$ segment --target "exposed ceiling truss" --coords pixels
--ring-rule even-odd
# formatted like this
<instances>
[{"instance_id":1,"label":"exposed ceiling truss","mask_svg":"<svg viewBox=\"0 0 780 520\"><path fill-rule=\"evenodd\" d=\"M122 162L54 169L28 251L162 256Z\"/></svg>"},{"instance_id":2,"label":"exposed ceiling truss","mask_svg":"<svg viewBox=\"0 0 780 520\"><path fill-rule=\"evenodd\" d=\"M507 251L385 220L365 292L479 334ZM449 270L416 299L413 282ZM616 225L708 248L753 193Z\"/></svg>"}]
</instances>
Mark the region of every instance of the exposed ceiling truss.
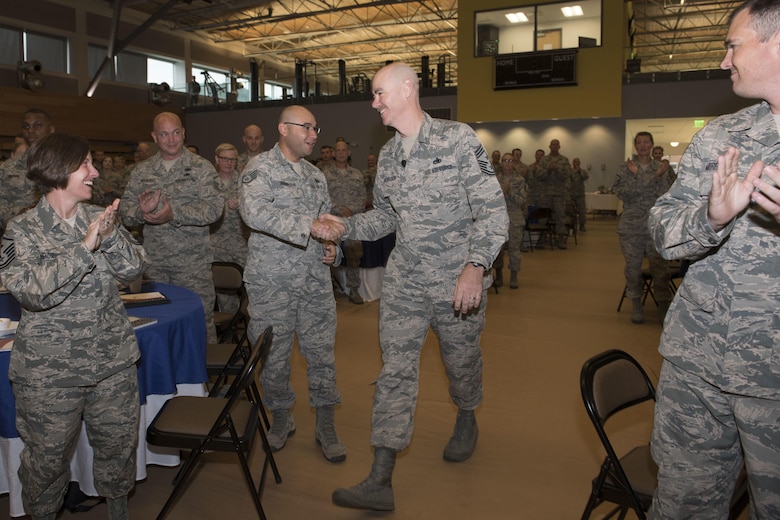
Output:
<instances>
[{"instance_id":1,"label":"exposed ceiling truss","mask_svg":"<svg viewBox=\"0 0 780 520\"><path fill-rule=\"evenodd\" d=\"M157 22L170 30L190 33L216 44L240 45L246 56L292 68L298 62L314 64L319 75L337 79L339 60L344 60L349 77L364 74L370 78L386 61L402 61L419 66L423 56L428 56L432 69L438 61L446 61L448 86L457 86L457 58L458 0L181 0L162 15L157 12L171 0L116 0L126 7L157 18ZM624 5L633 15L633 47L625 52L628 56L632 49L641 61L641 73L717 69L724 54L724 45L729 13L742 2L730 0L626 0Z\"/></svg>"},{"instance_id":2,"label":"exposed ceiling truss","mask_svg":"<svg viewBox=\"0 0 780 520\"><path fill-rule=\"evenodd\" d=\"M664 72L717 69L725 54L724 42L728 28L729 15L742 1L688 0L635 0L627 3L634 14L634 29L633 50L641 61L641 72Z\"/></svg>"},{"instance_id":3,"label":"exposed ceiling truss","mask_svg":"<svg viewBox=\"0 0 780 520\"><path fill-rule=\"evenodd\" d=\"M350 76L364 74L370 77L387 61L402 61L419 65L423 56L428 56L432 67L441 59L447 61L449 79L448 86L457 83L457 31L458 23L457 0L283 0L252 2L237 0L191 0L181 2L158 19L171 30L192 33L216 44L242 44L245 56L293 66L297 60L316 64L318 74L338 77L339 60L344 60ZM152 15L165 2L161 1L127 2L127 7Z\"/></svg>"}]
</instances>

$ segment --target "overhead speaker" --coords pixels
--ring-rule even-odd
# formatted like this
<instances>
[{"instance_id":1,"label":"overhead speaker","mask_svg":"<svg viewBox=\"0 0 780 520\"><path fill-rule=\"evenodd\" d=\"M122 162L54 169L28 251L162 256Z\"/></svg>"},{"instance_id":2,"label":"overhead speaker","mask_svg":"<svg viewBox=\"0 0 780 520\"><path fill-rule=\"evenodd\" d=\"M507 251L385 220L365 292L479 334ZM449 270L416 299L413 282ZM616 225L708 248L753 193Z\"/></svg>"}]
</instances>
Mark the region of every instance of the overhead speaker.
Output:
<instances>
[{"instance_id":1,"label":"overhead speaker","mask_svg":"<svg viewBox=\"0 0 780 520\"><path fill-rule=\"evenodd\" d=\"M26 88L33 91L41 89L46 85L42 77L42 73L43 67L41 62L36 60L32 60L30 61L20 62L18 66L19 83L21 87Z\"/></svg>"},{"instance_id":2,"label":"overhead speaker","mask_svg":"<svg viewBox=\"0 0 780 520\"><path fill-rule=\"evenodd\" d=\"M626 60L626 73L632 74L641 72L641 59L636 58Z\"/></svg>"}]
</instances>

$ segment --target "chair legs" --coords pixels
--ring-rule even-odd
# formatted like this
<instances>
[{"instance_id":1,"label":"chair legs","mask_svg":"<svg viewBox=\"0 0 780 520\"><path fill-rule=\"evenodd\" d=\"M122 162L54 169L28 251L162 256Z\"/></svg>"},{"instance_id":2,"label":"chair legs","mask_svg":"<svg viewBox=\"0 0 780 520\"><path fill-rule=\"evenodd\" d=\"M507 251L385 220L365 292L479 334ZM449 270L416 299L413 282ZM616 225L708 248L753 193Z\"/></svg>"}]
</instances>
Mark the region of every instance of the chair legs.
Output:
<instances>
[{"instance_id":1,"label":"chair legs","mask_svg":"<svg viewBox=\"0 0 780 520\"><path fill-rule=\"evenodd\" d=\"M649 295L655 305L658 306L658 302L656 301L652 287L652 276L643 274L642 276L643 284L643 293L642 300L643 306L646 302ZM617 312L620 312L624 300L627 296L626 292L627 290L627 286L624 286L623 292L619 301L619 305L617 307Z\"/></svg>"}]
</instances>

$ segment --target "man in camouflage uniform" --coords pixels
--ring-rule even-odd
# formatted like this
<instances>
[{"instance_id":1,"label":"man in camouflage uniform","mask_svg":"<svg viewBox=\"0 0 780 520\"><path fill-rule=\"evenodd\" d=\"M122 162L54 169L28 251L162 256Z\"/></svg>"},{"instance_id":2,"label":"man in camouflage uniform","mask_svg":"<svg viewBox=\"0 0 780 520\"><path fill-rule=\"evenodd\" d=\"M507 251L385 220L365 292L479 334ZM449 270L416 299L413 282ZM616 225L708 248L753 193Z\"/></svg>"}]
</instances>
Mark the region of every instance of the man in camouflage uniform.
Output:
<instances>
[{"instance_id":1,"label":"man in camouflage uniform","mask_svg":"<svg viewBox=\"0 0 780 520\"><path fill-rule=\"evenodd\" d=\"M137 145L134 156L138 159L124 169L125 179L125 184L135 168L138 164L154 155L158 150L156 144L153 142L146 142L140 141Z\"/></svg>"},{"instance_id":2,"label":"man in camouflage uniform","mask_svg":"<svg viewBox=\"0 0 780 520\"><path fill-rule=\"evenodd\" d=\"M649 514L650 519L727 518L734 486L744 462L750 489L750 518L780 519L780 311L780 193L777 188L780 183L780 138L775 116L780 113L780 57L777 52L780 35L780 4L775 0L748 0L732 13L722 68L730 70L735 94L764 101L737 112L714 119L693 138L678 167L678 180L650 211L649 227L656 245L665 258L690 259L690 266L669 311L659 347L664 359L659 379L651 448L659 469L656 493Z\"/></svg>"},{"instance_id":3,"label":"man in camouflage uniform","mask_svg":"<svg viewBox=\"0 0 780 520\"><path fill-rule=\"evenodd\" d=\"M295 334L308 368L310 405L316 409L315 437L326 459L332 462L344 461L347 453L334 428L334 406L341 401L336 385L334 348L336 328L336 308L329 267L341 262L340 249L332 242L319 241L311 236L318 228L330 227L318 220L319 214L331 210L325 175L303 158L311 153L320 130L312 113L300 105L283 109L278 123L279 141L273 148L250 161L243 174L239 188L239 206L242 218L252 230L249 240L249 253L244 275L249 300L250 334L252 341L269 325L273 326L274 342L259 378L264 391L264 404L272 412L273 422L268 438L271 449L276 451L284 447L287 438L295 433L295 423L290 411L296 399L290 380L290 358Z\"/></svg>"},{"instance_id":4,"label":"man in camouflage uniform","mask_svg":"<svg viewBox=\"0 0 780 520\"><path fill-rule=\"evenodd\" d=\"M509 237L506 247L509 256L510 278L510 289L518 289L518 273L520 269L522 257L521 252L526 223L528 191L524 176L515 169L514 163L515 159L512 154L506 153L501 160L501 170L496 173L505 198L510 223L509 228ZM502 271L504 264L504 252L502 247L494 263L496 275L494 285L500 287L503 283Z\"/></svg>"},{"instance_id":5,"label":"man in camouflage uniform","mask_svg":"<svg viewBox=\"0 0 780 520\"><path fill-rule=\"evenodd\" d=\"M237 150L231 143L221 143L216 147L214 159L217 171L217 178L224 200L224 209L219 219L210 225L210 238L215 262L232 262L244 268L246 262L250 230L241 217L239 212L238 201L239 173L236 169L238 154ZM218 293L216 296L219 310L226 312L234 313L239 310L240 301L237 295L231 294Z\"/></svg>"},{"instance_id":6,"label":"man in camouflage uniform","mask_svg":"<svg viewBox=\"0 0 780 520\"><path fill-rule=\"evenodd\" d=\"M245 127L242 139L245 146L245 150L238 157L237 169L240 174L252 158L260 154L263 150L262 146L264 141L264 137L261 128L258 126L253 124Z\"/></svg>"},{"instance_id":7,"label":"man in camouflage uniform","mask_svg":"<svg viewBox=\"0 0 780 520\"><path fill-rule=\"evenodd\" d=\"M652 150L652 157L666 168L664 174L668 176L670 185L676 180L676 174L668 159L664 159L664 148L661 146L654 146Z\"/></svg>"},{"instance_id":8,"label":"man in camouflage uniform","mask_svg":"<svg viewBox=\"0 0 780 520\"><path fill-rule=\"evenodd\" d=\"M658 303L662 321L672 298L670 283L669 263L660 256L652 240L647 227L649 211L659 196L666 192L670 185L668 177L664 175L663 165L651 158L653 136L648 132L638 132L634 140L637 158L627 160L618 173L612 190L619 199L623 201L624 207L617 228L621 251L625 259L626 296L632 301L631 321L637 324L644 323L642 301L643 289L642 268L643 258L647 256L653 281L653 290L655 299Z\"/></svg>"},{"instance_id":9,"label":"man in camouflage uniform","mask_svg":"<svg viewBox=\"0 0 780 520\"><path fill-rule=\"evenodd\" d=\"M576 156L572 161L571 190L571 200L575 208L578 220L579 231L586 231L585 224L587 215L585 191L585 182L589 177L587 170L582 169L580 159Z\"/></svg>"},{"instance_id":10,"label":"man in camouflage uniform","mask_svg":"<svg viewBox=\"0 0 780 520\"><path fill-rule=\"evenodd\" d=\"M373 204L373 191L376 175L376 168L377 158L375 154L369 154L367 157L367 167L363 172L364 183L366 194L366 203L365 205L366 209L370 209Z\"/></svg>"},{"instance_id":11,"label":"man in camouflage uniform","mask_svg":"<svg viewBox=\"0 0 780 520\"><path fill-rule=\"evenodd\" d=\"M28 151L5 161L0 167L0 237L9 220L23 211L35 205L41 196L34 182L27 178L27 163ZM50 115L41 109L31 108L22 115L21 133L29 149L35 141L54 132L54 128Z\"/></svg>"},{"instance_id":12,"label":"man in camouflage uniform","mask_svg":"<svg viewBox=\"0 0 780 520\"><path fill-rule=\"evenodd\" d=\"M524 176L524 178L527 178L528 172L528 165L522 162L522 150L519 148L514 148L511 153L513 160L513 165L516 171ZM500 170L496 170L497 172Z\"/></svg>"},{"instance_id":13,"label":"man in camouflage uniform","mask_svg":"<svg viewBox=\"0 0 780 520\"><path fill-rule=\"evenodd\" d=\"M152 136L160 151L149 159L138 164L132 173L121 200L120 210L126 226L143 225L144 246L152 263L146 274L152 280L184 287L198 293L204 306L208 342L217 342L214 320L215 291L211 271L213 258L209 236L209 226L221 216L224 203L214 167L204 158L190 152L184 148L185 130L178 115L164 111L154 118Z\"/></svg>"},{"instance_id":14,"label":"man in camouflage uniform","mask_svg":"<svg viewBox=\"0 0 780 520\"><path fill-rule=\"evenodd\" d=\"M540 161L545 155L544 150L538 149L535 153L535 161L528 166L528 174L526 178L528 189L528 200L530 206L542 206L537 200L541 200L541 196L543 192L543 188L541 184L542 178L540 170Z\"/></svg>"},{"instance_id":15,"label":"man in camouflage uniform","mask_svg":"<svg viewBox=\"0 0 780 520\"><path fill-rule=\"evenodd\" d=\"M556 248L563 249L567 248L566 242L567 236L565 206L570 197L571 177L571 168L568 158L559 153L560 145L559 140L552 139L549 146L550 153L541 158L536 172L539 191L536 195L537 201L536 206L549 207L552 211L551 219L554 223L557 236Z\"/></svg>"},{"instance_id":16,"label":"man in camouflage uniform","mask_svg":"<svg viewBox=\"0 0 780 520\"><path fill-rule=\"evenodd\" d=\"M337 505L378 510L393 510L394 500L391 479L397 452L406 448L411 440L418 385L420 352L431 325L439 337L440 349L450 384L450 396L459 409L453 435L443 453L445 460L456 462L468 459L475 449L478 433L474 411L482 399L480 336L484 326L487 289L491 286L490 265L507 238L508 218L504 199L487 154L473 130L464 124L432 118L420 108L418 76L412 68L398 61L382 68L373 78L373 107L379 112L383 124L397 128L397 134L381 149L375 187L374 210L345 219L347 238L375 240L396 230L398 238L385 271L380 309L380 340L384 363L375 388L371 441L375 449L373 466L368 478L354 487L335 490L332 498Z\"/></svg>"},{"instance_id":17,"label":"man in camouflage uniform","mask_svg":"<svg viewBox=\"0 0 780 520\"><path fill-rule=\"evenodd\" d=\"M366 199L365 187L362 173L356 168L349 165L348 160L350 153L349 144L344 141L338 141L334 147L334 162L323 170L327 182L329 194L332 206L331 213L341 217L348 217L364 211ZM363 299L359 293L360 281L360 263L363 253L362 241L348 239L343 241L343 247L346 266L346 292L350 301L356 304L364 304Z\"/></svg>"},{"instance_id":18,"label":"man in camouflage uniform","mask_svg":"<svg viewBox=\"0 0 780 520\"><path fill-rule=\"evenodd\" d=\"M491 155L491 163L495 172L499 172L501 168L501 159L502 155L500 151L501 150L494 150Z\"/></svg>"}]
</instances>

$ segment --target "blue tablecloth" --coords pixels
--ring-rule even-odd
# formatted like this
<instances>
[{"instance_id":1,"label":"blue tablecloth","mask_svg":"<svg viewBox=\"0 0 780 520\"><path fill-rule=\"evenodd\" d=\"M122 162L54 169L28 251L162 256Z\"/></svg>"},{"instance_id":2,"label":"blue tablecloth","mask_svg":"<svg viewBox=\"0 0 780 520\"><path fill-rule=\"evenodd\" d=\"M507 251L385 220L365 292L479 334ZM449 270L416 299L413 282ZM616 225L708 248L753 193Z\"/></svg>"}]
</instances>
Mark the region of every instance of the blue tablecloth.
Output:
<instances>
[{"instance_id":1,"label":"blue tablecloth","mask_svg":"<svg viewBox=\"0 0 780 520\"><path fill-rule=\"evenodd\" d=\"M137 363L139 388L141 404L145 404L147 395L164 395L176 393L176 384L206 383L207 377L205 364L206 348L206 329L202 303L197 294L184 288L156 283L143 285L142 291L159 291L170 299L172 303L130 308L127 314L157 319L157 323L135 330L142 359ZM0 352L0 437L7 438L18 437L15 426L15 402L10 383L7 377L10 358L10 351ZM11 295L0 295L0 317L9 317L18 321L20 314L19 304Z\"/></svg>"},{"instance_id":2,"label":"blue tablecloth","mask_svg":"<svg viewBox=\"0 0 780 520\"><path fill-rule=\"evenodd\" d=\"M395 245L396 233L392 233L376 241L363 241L363 255L360 264L361 268L385 267L388 259Z\"/></svg>"}]
</instances>

